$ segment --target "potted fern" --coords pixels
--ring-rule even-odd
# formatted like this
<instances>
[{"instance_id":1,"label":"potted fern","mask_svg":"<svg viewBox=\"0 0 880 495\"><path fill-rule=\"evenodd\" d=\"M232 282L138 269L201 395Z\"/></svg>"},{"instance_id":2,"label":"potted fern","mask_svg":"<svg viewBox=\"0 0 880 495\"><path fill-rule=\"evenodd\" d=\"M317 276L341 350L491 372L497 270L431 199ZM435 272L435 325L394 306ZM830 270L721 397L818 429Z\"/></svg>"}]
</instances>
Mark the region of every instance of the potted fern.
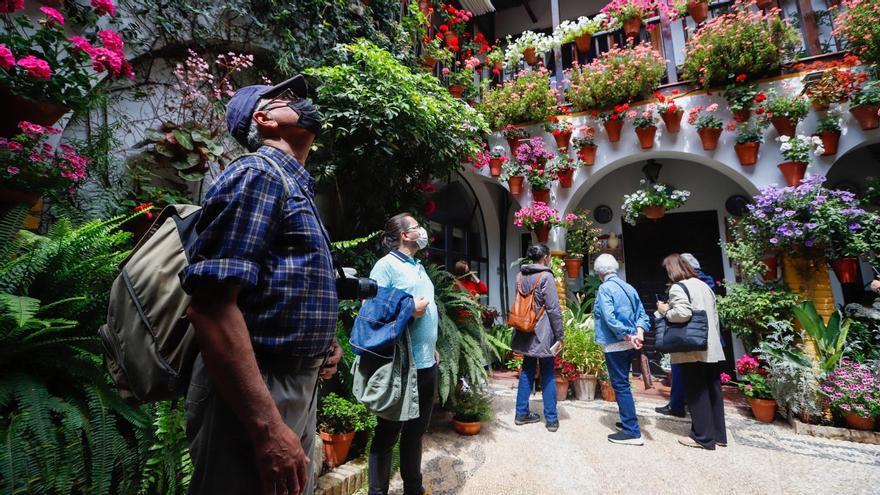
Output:
<instances>
[{"instance_id":1,"label":"potted fern","mask_svg":"<svg viewBox=\"0 0 880 495\"><path fill-rule=\"evenodd\" d=\"M325 461L331 469L346 462L353 438L356 432L368 430L374 428L376 424L375 417L369 413L363 404L351 402L335 394L331 393L324 398L318 414L318 429L324 445L324 451Z\"/></svg>"},{"instance_id":2,"label":"potted fern","mask_svg":"<svg viewBox=\"0 0 880 495\"><path fill-rule=\"evenodd\" d=\"M489 396L482 392L469 387L462 387L462 390L458 392L452 405L453 419L452 418L453 429L459 434L467 436L471 436L479 434L481 430L482 421L491 421L494 416L491 404L491 400Z\"/></svg>"}]
</instances>

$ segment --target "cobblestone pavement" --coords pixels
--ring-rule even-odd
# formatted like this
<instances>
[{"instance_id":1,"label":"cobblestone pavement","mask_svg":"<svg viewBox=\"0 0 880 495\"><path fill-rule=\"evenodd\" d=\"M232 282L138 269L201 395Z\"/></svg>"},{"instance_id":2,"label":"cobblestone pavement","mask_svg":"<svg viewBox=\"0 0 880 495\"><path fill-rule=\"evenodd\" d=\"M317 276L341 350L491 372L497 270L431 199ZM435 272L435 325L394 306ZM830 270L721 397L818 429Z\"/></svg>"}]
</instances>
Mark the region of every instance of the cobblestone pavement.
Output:
<instances>
[{"instance_id":1,"label":"cobblestone pavement","mask_svg":"<svg viewBox=\"0 0 880 495\"><path fill-rule=\"evenodd\" d=\"M730 445L712 452L680 446L676 440L689 432L690 420L658 415L652 409L661 403L637 399L637 407L646 446L618 446L608 442L606 436L614 431L618 420L616 404L600 401L587 402L566 401L559 404L560 428L557 433L549 433L542 423L514 426L515 381L497 379L492 386L496 419L483 427L482 433L474 437L459 436L451 430L448 414L436 413L425 443L423 470L426 485L433 495L464 494L641 494L752 494L880 493L880 446L795 435L791 428L780 421L771 425L756 422L747 411L730 407L726 410ZM532 396L531 411L542 411L540 393ZM392 484L392 493L399 494L402 486L398 476Z\"/></svg>"}]
</instances>

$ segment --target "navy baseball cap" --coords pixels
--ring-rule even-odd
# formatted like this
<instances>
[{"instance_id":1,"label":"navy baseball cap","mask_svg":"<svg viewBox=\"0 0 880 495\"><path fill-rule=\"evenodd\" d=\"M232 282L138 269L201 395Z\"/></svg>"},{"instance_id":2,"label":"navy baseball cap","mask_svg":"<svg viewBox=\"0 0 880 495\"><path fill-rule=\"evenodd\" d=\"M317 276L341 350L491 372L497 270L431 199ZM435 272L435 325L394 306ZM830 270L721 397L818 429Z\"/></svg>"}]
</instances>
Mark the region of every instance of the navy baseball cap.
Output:
<instances>
[{"instance_id":1,"label":"navy baseball cap","mask_svg":"<svg viewBox=\"0 0 880 495\"><path fill-rule=\"evenodd\" d=\"M247 134L253 114L260 100L274 98L288 91L301 98L306 98L308 90L307 82L302 75L298 75L274 86L262 85L253 85L240 88L229 101L226 110L226 118L228 131L241 145L246 146Z\"/></svg>"}]
</instances>

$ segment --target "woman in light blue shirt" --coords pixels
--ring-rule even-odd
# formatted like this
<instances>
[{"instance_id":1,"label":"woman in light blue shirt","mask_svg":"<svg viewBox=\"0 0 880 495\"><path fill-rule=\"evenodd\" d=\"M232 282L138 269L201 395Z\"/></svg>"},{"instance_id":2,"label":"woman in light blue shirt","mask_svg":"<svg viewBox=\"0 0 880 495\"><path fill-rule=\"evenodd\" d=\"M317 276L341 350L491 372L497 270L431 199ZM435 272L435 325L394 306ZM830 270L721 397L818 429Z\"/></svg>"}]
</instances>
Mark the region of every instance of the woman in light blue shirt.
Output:
<instances>
[{"instance_id":1,"label":"woman in light blue shirt","mask_svg":"<svg viewBox=\"0 0 880 495\"><path fill-rule=\"evenodd\" d=\"M381 287L392 287L412 295L415 302L413 318L408 327L412 348L413 360L418 374L419 417L405 422L397 422L379 418L369 454L369 495L384 495L388 493L391 470L393 448L400 436L400 468L404 486L404 495L421 495L425 493L421 472L422 438L428 426L436 388L438 355L436 349L439 316L434 297L434 286L421 262L415 259L414 254L428 246L428 232L408 213L401 213L386 221L383 243L390 252L375 264L370 275Z\"/></svg>"}]
</instances>

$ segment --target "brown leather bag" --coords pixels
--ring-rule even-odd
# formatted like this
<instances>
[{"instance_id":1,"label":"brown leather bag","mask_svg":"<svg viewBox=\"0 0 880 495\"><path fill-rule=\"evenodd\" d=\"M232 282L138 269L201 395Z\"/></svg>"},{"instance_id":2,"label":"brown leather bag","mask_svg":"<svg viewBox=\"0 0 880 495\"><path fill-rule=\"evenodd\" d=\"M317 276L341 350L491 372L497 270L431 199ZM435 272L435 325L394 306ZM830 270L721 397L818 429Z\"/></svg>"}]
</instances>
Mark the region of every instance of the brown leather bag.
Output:
<instances>
[{"instance_id":1,"label":"brown leather bag","mask_svg":"<svg viewBox=\"0 0 880 495\"><path fill-rule=\"evenodd\" d=\"M533 287L528 293L524 293L522 289L522 275L520 272L517 279L517 289L514 301L509 311L508 324L518 330L525 333L534 333L537 324L544 312L544 306L538 310L535 309L535 304L534 293L540 284L541 276L537 278Z\"/></svg>"}]
</instances>

